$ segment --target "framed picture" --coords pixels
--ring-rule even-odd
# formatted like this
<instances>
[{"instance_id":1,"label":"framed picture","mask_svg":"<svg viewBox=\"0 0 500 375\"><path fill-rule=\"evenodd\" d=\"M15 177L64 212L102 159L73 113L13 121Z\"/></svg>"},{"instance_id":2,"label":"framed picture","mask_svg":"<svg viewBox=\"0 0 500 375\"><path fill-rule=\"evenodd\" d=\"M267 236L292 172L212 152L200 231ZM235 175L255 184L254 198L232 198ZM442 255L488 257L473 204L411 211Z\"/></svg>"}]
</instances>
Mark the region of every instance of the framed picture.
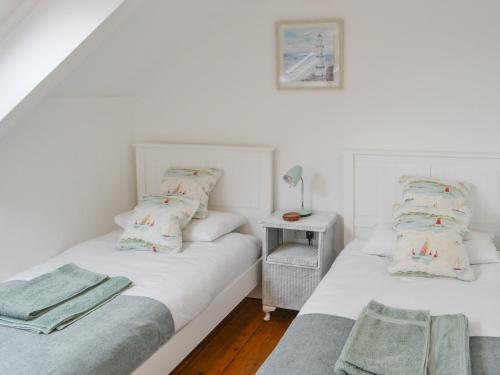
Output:
<instances>
[{"instance_id":1,"label":"framed picture","mask_svg":"<svg viewBox=\"0 0 500 375\"><path fill-rule=\"evenodd\" d=\"M285 21L276 23L277 44L278 88L283 89L312 88L342 89L343 79L343 20L336 18L313 21Z\"/></svg>"}]
</instances>

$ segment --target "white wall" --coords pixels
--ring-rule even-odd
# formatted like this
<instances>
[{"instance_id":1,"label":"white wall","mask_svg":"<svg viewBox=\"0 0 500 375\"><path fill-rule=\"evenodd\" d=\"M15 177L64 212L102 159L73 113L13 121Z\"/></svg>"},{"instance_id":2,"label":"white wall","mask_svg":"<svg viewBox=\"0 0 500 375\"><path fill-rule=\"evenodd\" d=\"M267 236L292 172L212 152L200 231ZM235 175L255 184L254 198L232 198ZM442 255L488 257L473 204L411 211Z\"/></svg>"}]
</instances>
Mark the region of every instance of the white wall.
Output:
<instances>
[{"instance_id":1,"label":"white wall","mask_svg":"<svg viewBox=\"0 0 500 375\"><path fill-rule=\"evenodd\" d=\"M297 163L305 165L306 203L317 209L342 211L342 149L347 148L373 148L446 150L499 151L500 121L499 93L500 89L499 0L426 0L416 1L386 0L372 1L350 0L214 0L210 2L151 0L87 59L81 67L55 91L58 96L70 96L75 99L51 100L0 142L0 256L0 278L40 261L74 243L112 229L111 218L114 213L128 208L133 204L135 186L131 144L132 140L277 146L275 206L294 208L298 203L299 189L289 189L280 178L287 168ZM274 24L276 20L343 17L345 21L345 89L340 91L278 91L275 87L275 47ZM106 96L138 96L134 136L133 103ZM84 99L89 96L100 96L104 99Z\"/></svg>"},{"instance_id":2,"label":"white wall","mask_svg":"<svg viewBox=\"0 0 500 375\"><path fill-rule=\"evenodd\" d=\"M132 144L133 130L133 101L126 99L81 99L47 99L42 106L21 122L0 140L0 259L0 281L16 272L40 262L76 243L104 233L114 228L112 216L130 208L135 200L135 179Z\"/></svg>"},{"instance_id":3,"label":"white wall","mask_svg":"<svg viewBox=\"0 0 500 375\"><path fill-rule=\"evenodd\" d=\"M299 189L290 190L281 180L281 175L292 165L299 163L305 167L307 203L317 209L342 211L342 170L341 157L343 148L370 148L499 151L500 125L500 21L500 1L430 0L413 1L389 0L371 1L335 0L265 0L253 1L217 0L206 2L189 0L159 5L146 19L155 24L163 17L169 17L161 29L154 32L172 37L171 43L156 46L164 51L162 62L140 92L137 118L136 135L138 141L189 142L277 146L276 177L276 205L293 208L298 203ZM274 23L278 20L341 17L345 19L345 89L340 91L277 91L275 85L275 46ZM151 33L148 38L160 38Z\"/></svg>"}]
</instances>

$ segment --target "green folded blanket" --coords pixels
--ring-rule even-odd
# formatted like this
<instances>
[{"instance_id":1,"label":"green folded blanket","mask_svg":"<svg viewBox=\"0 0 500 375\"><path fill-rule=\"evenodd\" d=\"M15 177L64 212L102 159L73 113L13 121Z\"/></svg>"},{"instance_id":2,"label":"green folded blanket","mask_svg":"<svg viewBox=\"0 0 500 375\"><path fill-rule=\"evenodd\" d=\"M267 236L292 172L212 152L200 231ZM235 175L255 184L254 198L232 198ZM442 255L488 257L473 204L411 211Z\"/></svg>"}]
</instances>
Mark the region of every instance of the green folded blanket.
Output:
<instances>
[{"instance_id":1,"label":"green folded blanket","mask_svg":"<svg viewBox=\"0 0 500 375\"><path fill-rule=\"evenodd\" d=\"M405 310L388 307L372 300L363 310L351 331L339 358L335 365L335 375L364 375L373 374L396 375L402 374L411 375L431 375L435 374L444 375L470 375L470 363L468 345L469 340L467 318L462 314L431 317L428 311Z\"/></svg>"},{"instance_id":2,"label":"green folded blanket","mask_svg":"<svg viewBox=\"0 0 500 375\"><path fill-rule=\"evenodd\" d=\"M73 264L67 264L49 273L44 274L29 281L22 281L18 280L10 281L0 284L0 315L18 319L28 320L39 316L48 310L82 293L108 279L108 276L84 270Z\"/></svg>"}]
</instances>

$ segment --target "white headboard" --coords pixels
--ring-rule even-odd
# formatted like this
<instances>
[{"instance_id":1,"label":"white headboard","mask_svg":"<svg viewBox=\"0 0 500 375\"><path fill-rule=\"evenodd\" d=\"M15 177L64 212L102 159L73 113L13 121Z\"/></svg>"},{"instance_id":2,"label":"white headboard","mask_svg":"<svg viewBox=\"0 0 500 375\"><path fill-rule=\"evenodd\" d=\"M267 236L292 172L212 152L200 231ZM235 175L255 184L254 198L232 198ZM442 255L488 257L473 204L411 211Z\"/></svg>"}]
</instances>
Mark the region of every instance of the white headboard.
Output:
<instances>
[{"instance_id":1,"label":"white headboard","mask_svg":"<svg viewBox=\"0 0 500 375\"><path fill-rule=\"evenodd\" d=\"M462 180L472 183L476 187L471 202L473 212L472 229L481 230L500 236L500 154L494 153L465 153L453 152L447 153L431 152L381 151L353 151L345 151L344 158L344 244L354 238L367 239L374 225L383 219L390 220L393 203L401 200L401 196L398 178L404 174L412 174Z\"/></svg>"},{"instance_id":2,"label":"white headboard","mask_svg":"<svg viewBox=\"0 0 500 375\"><path fill-rule=\"evenodd\" d=\"M267 147L251 147L177 144L136 144L137 192L139 200L144 195L160 194L160 185L164 172L170 167L215 167L223 170L224 174L210 195L209 207L215 210L239 213L249 218L252 225L246 230L258 235L255 223L263 217L270 214L273 208L273 148Z\"/></svg>"}]
</instances>

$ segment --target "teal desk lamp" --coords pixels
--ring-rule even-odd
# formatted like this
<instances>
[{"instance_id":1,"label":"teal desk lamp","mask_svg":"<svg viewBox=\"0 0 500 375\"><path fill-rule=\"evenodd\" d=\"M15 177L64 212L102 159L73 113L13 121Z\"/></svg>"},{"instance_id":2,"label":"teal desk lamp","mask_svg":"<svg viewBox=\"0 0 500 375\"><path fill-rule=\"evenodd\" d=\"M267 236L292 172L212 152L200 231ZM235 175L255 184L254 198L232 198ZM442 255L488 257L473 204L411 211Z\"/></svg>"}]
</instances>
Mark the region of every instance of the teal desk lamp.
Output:
<instances>
[{"instance_id":1,"label":"teal desk lamp","mask_svg":"<svg viewBox=\"0 0 500 375\"><path fill-rule=\"evenodd\" d=\"M304 184L302 176L303 170L301 166L298 165L291 168L283 177L284 181L290 185L291 187L295 187L300 180L301 184L301 208L297 211L300 215L302 217L310 216L312 214L312 210L304 208Z\"/></svg>"}]
</instances>

